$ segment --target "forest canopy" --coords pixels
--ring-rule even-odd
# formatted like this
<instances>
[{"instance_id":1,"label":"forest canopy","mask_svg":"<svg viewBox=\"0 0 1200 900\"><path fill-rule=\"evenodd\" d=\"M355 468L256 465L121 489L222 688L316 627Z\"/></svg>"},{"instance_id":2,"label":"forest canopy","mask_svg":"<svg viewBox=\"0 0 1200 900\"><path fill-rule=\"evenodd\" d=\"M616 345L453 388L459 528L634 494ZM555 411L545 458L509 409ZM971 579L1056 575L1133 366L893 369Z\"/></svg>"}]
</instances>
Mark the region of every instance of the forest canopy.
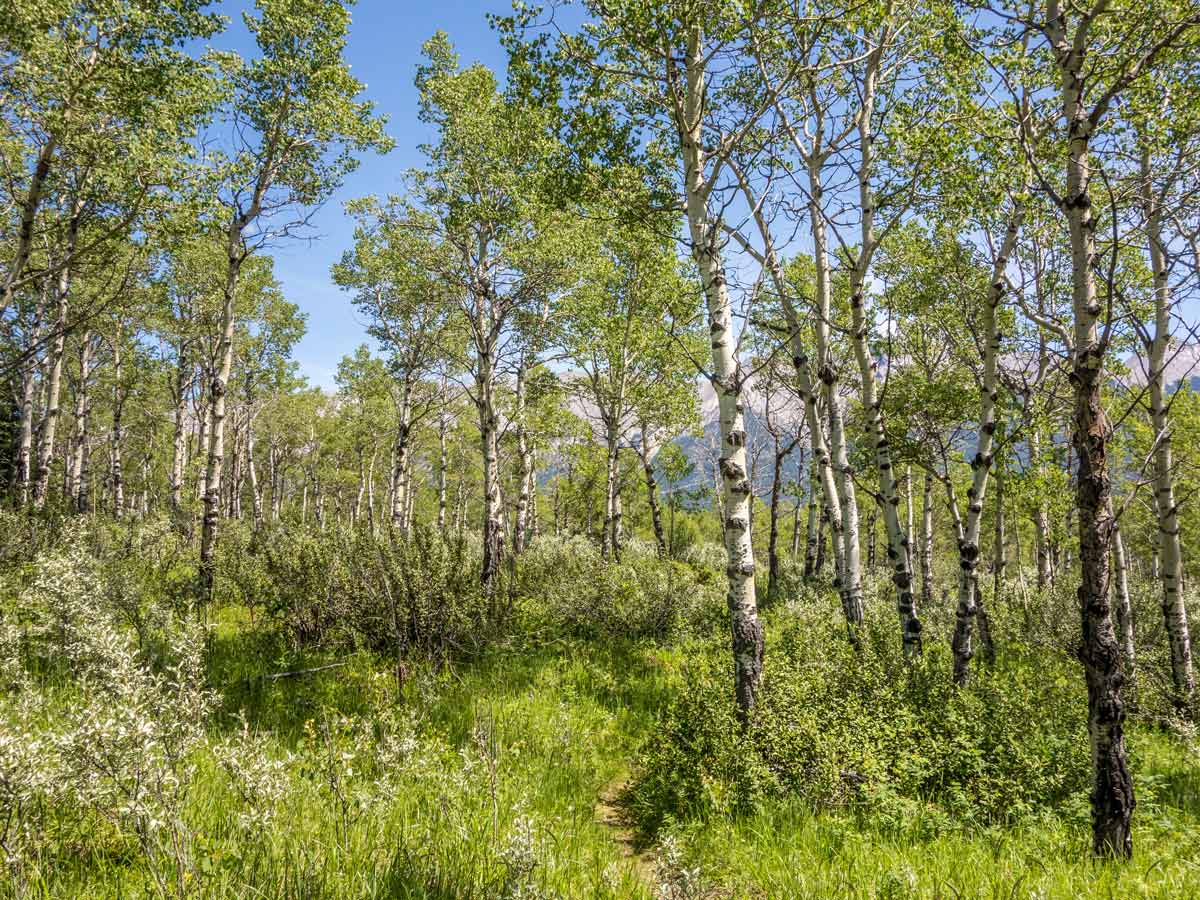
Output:
<instances>
[{"instance_id":1,"label":"forest canopy","mask_svg":"<svg viewBox=\"0 0 1200 900\"><path fill-rule=\"evenodd\" d=\"M0 11L0 897L606 897L1197 896L1200 771L1193 647L1200 563L1200 10L1192 0L838 2L834 0L562 0L483 10L503 69L461 59L448 23L412 58L414 164L342 203L362 159L395 160L396 130L351 67L349 0L259 0L244 8L207 0L40 0ZM327 280L364 332L325 385L295 359L308 325L303 298L286 288L284 251L308 243L332 254ZM312 223L331 208L346 222L344 246L331 247Z\"/></svg>"}]
</instances>

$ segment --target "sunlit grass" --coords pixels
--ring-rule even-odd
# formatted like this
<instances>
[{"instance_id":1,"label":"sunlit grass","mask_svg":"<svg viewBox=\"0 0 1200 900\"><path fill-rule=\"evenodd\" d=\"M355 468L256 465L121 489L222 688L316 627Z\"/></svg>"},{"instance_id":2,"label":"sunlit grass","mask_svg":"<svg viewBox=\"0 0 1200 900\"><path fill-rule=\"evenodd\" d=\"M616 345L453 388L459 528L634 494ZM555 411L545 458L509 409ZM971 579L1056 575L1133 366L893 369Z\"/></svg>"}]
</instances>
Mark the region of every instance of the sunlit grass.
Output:
<instances>
[{"instance_id":1,"label":"sunlit grass","mask_svg":"<svg viewBox=\"0 0 1200 900\"><path fill-rule=\"evenodd\" d=\"M797 801L767 801L751 815L674 823L641 861L632 859L610 825L597 820L597 799L625 778L640 743L681 678L685 660L713 644L663 647L562 641L534 647L499 647L478 660L449 666L412 665L399 680L394 666L363 651L346 654L296 653L237 610L225 610L217 623L209 653L213 683L226 699L211 736L216 741L236 729L240 709L276 758L289 757L290 788L271 822L238 824L243 805L215 758L205 755L186 810L191 868L184 892L195 897L324 898L652 898L656 862L692 872L660 897L1012 898L1137 897L1192 898L1200 895L1200 769L1188 746L1168 734L1136 729L1130 740L1139 791L1135 859L1122 865L1090 861L1086 800L1011 827L967 825L921 803L906 801L864 812L815 812ZM97 818L58 823L54 841L23 883L0 888L0 895L48 898L120 898L152 894L153 882L135 841ZM360 744L386 708L412 718L418 747L391 791L380 797L370 786L378 777ZM322 744L320 723L358 722L332 750ZM325 753L346 769L341 800L329 789ZM345 666L273 681L261 676L344 662Z\"/></svg>"}]
</instances>

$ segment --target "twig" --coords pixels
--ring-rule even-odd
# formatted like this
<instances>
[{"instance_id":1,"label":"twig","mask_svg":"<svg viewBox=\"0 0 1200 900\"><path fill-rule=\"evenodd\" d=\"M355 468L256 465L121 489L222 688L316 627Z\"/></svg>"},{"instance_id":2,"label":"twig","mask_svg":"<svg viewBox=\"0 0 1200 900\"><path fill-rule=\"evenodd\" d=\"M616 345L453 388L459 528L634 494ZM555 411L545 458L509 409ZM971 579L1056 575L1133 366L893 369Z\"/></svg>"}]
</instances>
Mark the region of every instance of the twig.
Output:
<instances>
[{"instance_id":1,"label":"twig","mask_svg":"<svg viewBox=\"0 0 1200 900\"><path fill-rule=\"evenodd\" d=\"M331 669L343 667L350 663L347 661L341 661L311 668L260 675L247 680L254 681L277 680L311 674Z\"/></svg>"}]
</instances>

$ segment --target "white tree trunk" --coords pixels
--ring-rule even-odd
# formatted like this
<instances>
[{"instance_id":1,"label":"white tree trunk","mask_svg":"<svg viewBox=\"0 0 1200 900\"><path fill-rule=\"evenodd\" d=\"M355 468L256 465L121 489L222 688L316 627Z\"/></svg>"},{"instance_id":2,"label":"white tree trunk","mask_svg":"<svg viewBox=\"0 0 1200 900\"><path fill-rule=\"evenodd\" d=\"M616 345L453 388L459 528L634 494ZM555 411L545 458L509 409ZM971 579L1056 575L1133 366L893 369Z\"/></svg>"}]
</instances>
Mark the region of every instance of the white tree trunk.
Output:
<instances>
[{"instance_id":1,"label":"white tree trunk","mask_svg":"<svg viewBox=\"0 0 1200 900\"><path fill-rule=\"evenodd\" d=\"M78 236L78 217L81 207L76 204L69 224L64 258L58 280L53 340L50 351L44 412L39 432L36 474L33 489L33 500L35 507L40 508L44 505L47 495L58 420L60 416L60 396L73 268L72 261Z\"/></svg>"},{"instance_id":2,"label":"white tree trunk","mask_svg":"<svg viewBox=\"0 0 1200 900\"><path fill-rule=\"evenodd\" d=\"M86 512L89 501L88 471L87 460L89 453L89 430L90 407L89 384L92 372L93 342L91 330L85 330L81 337L79 360L80 368L75 397L74 414L75 426L70 457L68 464L68 496L73 500L76 511L80 513Z\"/></svg>"},{"instance_id":3,"label":"white tree trunk","mask_svg":"<svg viewBox=\"0 0 1200 900\"><path fill-rule=\"evenodd\" d=\"M1161 212L1154 194L1149 153L1144 150L1141 157L1142 203L1145 217L1155 301L1155 326L1149 349L1149 382L1150 416L1155 440L1154 469L1155 504L1161 561L1160 574L1162 589L1161 608L1170 651L1175 704L1182 710L1191 710L1196 696L1187 612L1182 589L1182 557L1178 508L1174 492L1172 438L1165 393L1164 374L1171 335L1171 318L1173 303L1168 277L1167 253L1162 233Z\"/></svg>"},{"instance_id":4,"label":"white tree trunk","mask_svg":"<svg viewBox=\"0 0 1200 900\"><path fill-rule=\"evenodd\" d=\"M706 300L714 370L712 380L719 404L722 445L720 464L724 502L723 530L728 558L728 606L730 617L737 703L744 716L754 707L761 680L763 661L763 630L758 618L754 578L754 560L749 517L751 487L748 475L741 374L736 354L736 338L717 225L710 218L707 203L709 190L705 173L706 154L702 129L706 72L700 29L695 26L689 34L685 65L685 98L678 126L683 155L686 208L692 254L698 266Z\"/></svg>"},{"instance_id":5,"label":"white tree trunk","mask_svg":"<svg viewBox=\"0 0 1200 900\"><path fill-rule=\"evenodd\" d=\"M411 389L406 381L400 388L400 394L397 400L397 425L392 457L391 493L391 512L390 516L392 527L402 532L405 528L407 505L408 485L409 443L411 427Z\"/></svg>"},{"instance_id":6,"label":"white tree trunk","mask_svg":"<svg viewBox=\"0 0 1200 900\"><path fill-rule=\"evenodd\" d=\"M933 527L933 475L926 473L924 481L922 513L921 542L922 596L922 604L928 604L932 598L934 582L933 563L934 540Z\"/></svg>"},{"instance_id":7,"label":"white tree trunk","mask_svg":"<svg viewBox=\"0 0 1200 900\"><path fill-rule=\"evenodd\" d=\"M227 235L227 265L222 301L218 355L218 368L213 374L209 389L209 424L207 446L207 459L204 483L202 528L200 552L201 600L206 603L212 600L214 576L214 557L219 523L225 448L226 395L233 362L235 324L235 300L241 266L245 257L241 242L241 228L232 224Z\"/></svg>"},{"instance_id":8,"label":"white tree trunk","mask_svg":"<svg viewBox=\"0 0 1200 900\"><path fill-rule=\"evenodd\" d=\"M899 519L895 473L884 423L876 376L877 364L870 350L866 310L866 284L871 257L877 244L874 228L875 199L871 187L875 164L872 125L877 74L877 66L869 63L862 86L861 107L858 116L859 146L859 166L856 174L859 185L859 211L861 218L861 243L856 262L850 273L851 310L852 316L851 339L861 376L861 399L865 420L866 437L873 452L888 541L888 556L897 592L897 609L900 620L904 652L910 656L921 651L921 626L911 589L911 574L908 564L908 538ZM871 54L876 57L882 51L877 47Z\"/></svg>"},{"instance_id":9,"label":"white tree trunk","mask_svg":"<svg viewBox=\"0 0 1200 900\"><path fill-rule=\"evenodd\" d=\"M1113 533L1113 564L1117 601L1116 613L1122 649L1128 672L1131 678L1135 670L1136 653L1135 649L1134 626L1128 581L1128 569L1123 539L1119 526L1115 526Z\"/></svg>"},{"instance_id":10,"label":"white tree trunk","mask_svg":"<svg viewBox=\"0 0 1200 900\"><path fill-rule=\"evenodd\" d=\"M998 254L993 264L989 289L980 307L980 322L984 346L980 386L980 404L976 452L971 460L972 480L969 490L966 521L958 546L961 577L952 647L954 654L954 676L957 683L965 683L969 673L969 663L973 654L972 631L981 604L978 589L979 540L985 501L993 459L994 438L996 427L995 413L998 397L998 364L1000 340L997 312L1006 289L1006 271L1009 258L1015 249L1024 214L1023 207L1018 206L1011 216Z\"/></svg>"},{"instance_id":11,"label":"white tree trunk","mask_svg":"<svg viewBox=\"0 0 1200 900\"><path fill-rule=\"evenodd\" d=\"M124 508L124 479L122 455L123 427L123 413L125 398L122 375L123 365L119 334L113 344L114 393L112 425L110 433L111 478L113 509L114 517L120 518Z\"/></svg>"},{"instance_id":12,"label":"white tree trunk","mask_svg":"<svg viewBox=\"0 0 1200 900\"><path fill-rule=\"evenodd\" d=\"M1088 693L1093 782L1091 797L1094 854L1127 858L1132 855L1131 817L1135 803L1123 732L1125 714L1123 661L1114 626L1110 597L1110 549L1113 520L1107 452L1111 427L1106 417L1101 393L1105 380L1103 368L1106 346L1101 337L1100 320L1104 308L1097 295L1095 227L1090 191L1090 137L1097 121L1085 102L1085 55L1090 21L1081 16L1070 36L1064 27L1067 15L1055 0L1047 0L1047 31L1060 75L1066 166L1061 210L1067 220L1071 251L1073 331L1071 384L1074 396L1072 438L1078 461L1076 485L1081 581L1078 593L1082 629L1079 656L1085 671Z\"/></svg>"},{"instance_id":13,"label":"white tree trunk","mask_svg":"<svg viewBox=\"0 0 1200 900\"><path fill-rule=\"evenodd\" d=\"M447 470L448 464L447 443L448 417L443 413L439 418L439 425L438 430L439 446L438 478L437 482L438 502L437 527L440 533L444 533L446 529L447 503Z\"/></svg>"},{"instance_id":14,"label":"white tree trunk","mask_svg":"<svg viewBox=\"0 0 1200 900\"><path fill-rule=\"evenodd\" d=\"M518 475L518 493L513 536L513 553L519 555L525 551L531 525L530 506L532 501L530 487L532 474L533 456L526 423L526 361L522 358L517 375L515 403L515 424L519 470Z\"/></svg>"}]
</instances>

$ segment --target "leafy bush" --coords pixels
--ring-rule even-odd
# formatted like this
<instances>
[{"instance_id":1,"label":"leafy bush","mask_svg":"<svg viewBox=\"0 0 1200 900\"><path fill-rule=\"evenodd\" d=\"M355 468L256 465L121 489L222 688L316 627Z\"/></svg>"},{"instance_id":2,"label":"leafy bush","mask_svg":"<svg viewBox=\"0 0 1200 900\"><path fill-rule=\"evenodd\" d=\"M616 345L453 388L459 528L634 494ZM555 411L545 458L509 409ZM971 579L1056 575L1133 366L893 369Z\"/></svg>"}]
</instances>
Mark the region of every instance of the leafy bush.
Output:
<instances>
[{"instance_id":1,"label":"leafy bush","mask_svg":"<svg viewBox=\"0 0 1200 900\"><path fill-rule=\"evenodd\" d=\"M665 639L689 634L709 633L724 614L724 582L708 569L659 559L652 544L630 544L619 563L604 563L595 545L579 537L565 539L539 538L520 559L515 590L526 599L525 611L531 626L551 632L587 638L614 637Z\"/></svg>"},{"instance_id":2,"label":"leafy bush","mask_svg":"<svg viewBox=\"0 0 1200 900\"><path fill-rule=\"evenodd\" d=\"M222 539L219 557L223 602L241 602L267 615L298 646L337 646L360 645L404 657L414 648L434 658L473 649L489 631L500 601L484 597L479 585L479 543L465 535L447 536L430 527L418 527L405 536L385 529L376 534L366 529L277 529L253 535L243 529L229 528Z\"/></svg>"},{"instance_id":3,"label":"leafy bush","mask_svg":"<svg viewBox=\"0 0 1200 900\"><path fill-rule=\"evenodd\" d=\"M724 573L727 565L728 555L724 545L718 542L698 542L689 545L681 555L682 560L696 567L711 570L715 572Z\"/></svg>"},{"instance_id":4,"label":"leafy bush","mask_svg":"<svg viewBox=\"0 0 1200 900\"><path fill-rule=\"evenodd\" d=\"M905 665L897 651L894 616L876 603L859 651L853 650L836 618L794 603L780 635L770 648L761 700L748 727L743 730L734 713L724 646L715 645L689 665L679 693L640 752L638 773L627 798L640 828L655 834L671 817L742 813L767 796L797 797L814 807L904 811L909 803L932 804L958 819L997 822L1022 818L1041 809L1059 807L1087 786L1087 758L1077 750L1086 743L1085 699L1081 680L1066 656L1027 658L1019 647L1003 654L993 670L978 666L968 688L955 689L948 678L948 651L931 645L920 660Z\"/></svg>"},{"instance_id":5,"label":"leafy bush","mask_svg":"<svg viewBox=\"0 0 1200 900\"><path fill-rule=\"evenodd\" d=\"M337 527L328 530L271 528L257 534L243 523L230 522L222 529L218 550L218 602L243 603L270 616L289 634L298 646L342 642L349 636L345 627L353 597L344 589L350 579L349 537Z\"/></svg>"},{"instance_id":6,"label":"leafy bush","mask_svg":"<svg viewBox=\"0 0 1200 900\"><path fill-rule=\"evenodd\" d=\"M168 639L148 652L120 620L119 609L107 603L96 561L86 549L86 534L74 524L65 531L63 547L37 557L29 584L18 598L4 598L1 647L6 694L0 698L0 818L6 824L0 838L9 868L16 878L45 842L47 822L76 823L90 815L137 839L161 893L178 893L192 862L182 805L196 772L194 753L204 741L204 728L218 698L207 686L203 663L204 629L196 623L173 622L166 629Z\"/></svg>"},{"instance_id":7,"label":"leafy bush","mask_svg":"<svg viewBox=\"0 0 1200 900\"><path fill-rule=\"evenodd\" d=\"M347 582L339 587L349 598L348 624L370 647L403 657L415 650L435 661L476 651L492 631L502 611L499 589L489 598L481 588L479 578L481 554L479 544L463 535L444 535L434 528L418 527L405 537L359 531L349 541L350 560Z\"/></svg>"}]
</instances>

